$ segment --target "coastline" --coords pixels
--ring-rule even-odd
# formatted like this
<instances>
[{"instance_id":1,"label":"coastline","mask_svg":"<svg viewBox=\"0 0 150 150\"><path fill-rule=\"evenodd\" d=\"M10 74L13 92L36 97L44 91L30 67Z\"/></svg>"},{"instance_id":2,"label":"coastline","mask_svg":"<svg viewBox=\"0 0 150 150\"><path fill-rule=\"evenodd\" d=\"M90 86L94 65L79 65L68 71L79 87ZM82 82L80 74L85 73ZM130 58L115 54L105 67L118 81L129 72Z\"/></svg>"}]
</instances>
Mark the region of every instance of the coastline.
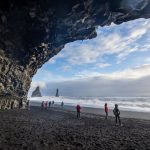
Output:
<instances>
[{"instance_id":1,"label":"coastline","mask_svg":"<svg viewBox=\"0 0 150 150\"><path fill-rule=\"evenodd\" d=\"M121 118L130 118L141 119L150 120L150 112L146 112L130 111L125 111L120 109L121 114L120 115ZM100 115L104 116L105 114L104 109L100 108L86 107L84 107L80 106L82 107L81 112L82 113L87 113L91 114ZM64 105L64 109L70 111L76 111L76 106L68 105ZM41 105L41 103L37 102L33 102L32 100L31 105L32 106L36 106L40 107ZM113 114L113 110L111 109L110 108L108 116L112 117L114 116ZM55 103L54 108L61 108L60 104L56 104Z\"/></svg>"}]
</instances>

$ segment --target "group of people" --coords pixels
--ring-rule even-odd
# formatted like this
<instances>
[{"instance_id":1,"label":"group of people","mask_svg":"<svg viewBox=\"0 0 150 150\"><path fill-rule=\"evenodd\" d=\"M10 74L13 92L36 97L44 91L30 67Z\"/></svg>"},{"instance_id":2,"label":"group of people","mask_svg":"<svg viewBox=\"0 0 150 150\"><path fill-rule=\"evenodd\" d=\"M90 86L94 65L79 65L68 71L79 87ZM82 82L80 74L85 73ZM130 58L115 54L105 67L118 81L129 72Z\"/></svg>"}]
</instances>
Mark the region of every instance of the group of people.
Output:
<instances>
[{"instance_id":1,"label":"group of people","mask_svg":"<svg viewBox=\"0 0 150 150\"><path fill-rule=\"evenodd\" d=\"M42 101L41 106L42 109L47 109L54 106L54 101L48 101L50 102L46 101Z\"/></svg>"},{"instance_id":2,"label":"group of people","mask_svg":"<svg viewBox=\"0 0 150 150\"><path fill-rule=\"evenodd\" d=\"M120 116L120 111L117 104L115 104L115 106L113 110L113 113L115 117L115 122L117 126L118 122L120 126L122 126ZM41 106L42 109L47 109L51 107L53 107L55 102L53 101L48 101L50 102L46 101L42 101ZM104 106L105 116L106 121L108 119L108 115L109 111L107 103L106 102ZM77 114L77 118L80 118L81 108L82 107L78 104L77 103L76 110ZM62 101L60 105L62 109L64 106L64 102Z\"/></svg>"},{"instance_id":3,"label":"group of people","mask_svg":"<svg viewBox=\"0 0 150 150\"><path fill-rule=\"evenodd\" d=\"M118 104L115 104L115 106L113 110L113 113L115 117L115 122L117 126L118 122L120 126L122 126L120 116L120 111L118 107ZM105 115L106 121L108 117L108 113L109 111L107 103L105 103L104 108L106 116Z\"/></svg>"},{"instance_id":4,"label":"group of people","mask_svg":"<svg viewBox=\"0 0 150 150\"><path fill-rule=\"evenodd\" d=\"M53 107L54 107L54 103L56 102L53 101L42 101L41 106L42 109L47 109ZM63 108L64 104L63 100L61 103L61 107Z\"/></svg>"},{"instance_id":5,"label":"group of people","mask_svg":"<svg viewBox=\"0 0 150 150\"><path fill-rule=\"evenodd\" d=\"M118 107L118 104L115 104L115 106L113 110L113 112L115 116L115 122L117 126L118 122L120 126L122 126L120 116L120 111ZM108 115L109 111L107 103L105 103L104 107L105 115L106 113L105 119L107 120L108 119ZM76 110L77 114L77 118L80 118L81 106L78 104L77 103Z\"/></svg>"}]
</instances>

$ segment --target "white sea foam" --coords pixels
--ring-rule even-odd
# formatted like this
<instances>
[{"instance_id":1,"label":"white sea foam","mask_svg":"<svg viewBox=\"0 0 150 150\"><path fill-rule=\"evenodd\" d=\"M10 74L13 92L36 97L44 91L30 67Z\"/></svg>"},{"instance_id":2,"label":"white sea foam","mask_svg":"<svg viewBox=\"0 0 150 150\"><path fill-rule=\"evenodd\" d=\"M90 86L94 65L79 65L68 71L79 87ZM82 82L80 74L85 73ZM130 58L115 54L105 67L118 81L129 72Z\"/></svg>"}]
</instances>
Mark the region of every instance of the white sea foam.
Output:
<instances>
[{"instance_id":1,"label":"white sea foam","mask_svg":"<svg viewBox=\"0 0 150 150\"><path fill-rule=\"evenodd\" d=\"M39 102L41 103L43 101L55 101L55 104L59 104L63 101L66 105L76 106L78 104L85 107L102 108L103 108L106 101L108 104L109 109L113 109L114 108L114 104L118 104L120 109L123 110L131 111L144 112L150 112L150 97L65 97L61 96L59 97L49 96L46 96L42 97L36 97L28 98L32 101L30 102Z\"/></svg>"}]
</instances>

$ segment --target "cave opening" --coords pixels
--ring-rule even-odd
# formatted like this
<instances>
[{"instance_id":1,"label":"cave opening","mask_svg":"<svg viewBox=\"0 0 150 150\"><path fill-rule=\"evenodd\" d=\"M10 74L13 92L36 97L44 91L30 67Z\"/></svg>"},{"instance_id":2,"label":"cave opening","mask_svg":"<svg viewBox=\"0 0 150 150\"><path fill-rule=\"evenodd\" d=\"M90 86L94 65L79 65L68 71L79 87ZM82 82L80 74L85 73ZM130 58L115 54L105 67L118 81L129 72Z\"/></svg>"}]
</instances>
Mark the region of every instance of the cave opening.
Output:
<instances>
[{"instance_id":1,"label":"cave opening","mask_svg":"<svg viewBox=\"0 0 150 150\"><path fill-rule=\"evenodd\" d=\"M133 21L127 22L120 25L110 24L112 25L101 28L102 27L97 28L97 37L93 39L85 40L81 40L66 44L64 49L46 63L42 67L33 78L28 96L30 97L31 93L37 86L41 86L42 95L47 97L54 96L57 88L61 91L61 96L68 97L87 97L131 97L149 97L149 89L150 85L148 81L149 81L150 69L150 50L149 39L150 19L139 19ZM147 102L142 101L148 106ZM137 109L142 109L142 106ZM148 88L143 88L145 86Z\"/></svg>"},{"instance_id":2,"label":"cave opening","mask_svg":"<svg viewBox=\"0 0 150 150\"><path fill-rule=\"evenodd\" d=\"M88 1L76 0L71 1L67 0L58 1L60 0L45 0L44 4L41 0L35 0L20 2L16 0L1 0L0 3L0 68L0 94L2 105L8 105L10 108L10 103L16 101L20 103L27 100L27 94L33 77L39 68L51 58L59 53L64 47L64 46L69 47L69 43L77 41L81 44L82 42L78 40L87 40L82 43L85 44L88 40L96 37L96 28L98 33L100 29L98 26L105 29L106 26L113 23L117 25L140 18L149 19L149 9L150 3L146 0L133 1L119 0L115 1L109 0L104 0L100 1L94 0L86 0ZM99 50L90 51L84 44L83 49L86 51L76 53L78 56L71 57L71 49L67 54L71 59L66 61L71 64L78 64L82 63L90 73L85 71L81 74L80 67L75 69L80 73L73 73L76 78L83 75L91 73L90 69L84 64L83 60L92 67L92 63L98 58L102 58L101 55L109 55L111 52L106 53ZM104 37L102 39L105 44L101 45L96 45L101 47L105 46L105 52L109 48L107 43L108 39L112 44L117 39L122 38L120 33L119 37L112 38L108 36L106 41ZM111 67L110 63L102 62L102 60L97 65L100 69ZM144 28L132 36L132 38L139 37L142 32L146 32ZM116 57L124 58L129 52L122 53L119 49L120 54ZM66 65L64 68L66 71L72 67ZM89 56L85 58L84 57L88 52ZM135 51L135 49L130 48L130 51ZM95 74L100 73L95 70ZM105 72L101 72L101 74L106 74ZM142 46L144 44L140 41Z\"/></svg>"}]
</instances>

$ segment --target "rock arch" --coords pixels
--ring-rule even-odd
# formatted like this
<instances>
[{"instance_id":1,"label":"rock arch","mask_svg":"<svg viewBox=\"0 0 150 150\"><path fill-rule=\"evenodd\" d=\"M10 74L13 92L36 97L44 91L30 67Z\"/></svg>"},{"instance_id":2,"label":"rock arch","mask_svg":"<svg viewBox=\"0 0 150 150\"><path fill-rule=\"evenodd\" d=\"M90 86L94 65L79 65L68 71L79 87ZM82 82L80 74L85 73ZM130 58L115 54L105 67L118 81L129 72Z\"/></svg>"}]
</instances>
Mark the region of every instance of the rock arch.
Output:
<instances>
[{"instance_id":1,"label":"rock arch","mask_svg":"<svg viewBox=\"0 0 150 150\"><path fill-rule=\"evenodd\" d=\"M109 25L113 22L116 24L139 18L150 18L150 0L81 0L26 0L22 1L18 0L1 0L0 3L0 99L2 104L1 106L6 105L10 107L9 101L26 101L27 93L29 89L32 77L41 66L52 57L61 51L65 44L77 40L90 39L95 37L96 33L95 29L99 26Z\"/></svg>"}]
</instances>

